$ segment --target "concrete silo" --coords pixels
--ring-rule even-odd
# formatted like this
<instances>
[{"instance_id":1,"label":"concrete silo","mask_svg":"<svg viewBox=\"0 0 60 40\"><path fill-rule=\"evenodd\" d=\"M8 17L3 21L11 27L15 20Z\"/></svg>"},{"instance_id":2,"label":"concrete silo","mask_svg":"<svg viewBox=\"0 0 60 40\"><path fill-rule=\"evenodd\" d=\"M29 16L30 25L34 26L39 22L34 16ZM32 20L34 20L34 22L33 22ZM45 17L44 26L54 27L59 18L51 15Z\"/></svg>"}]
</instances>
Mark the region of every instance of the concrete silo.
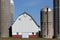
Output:
<instances>
[{"instance_id":1,"label":"concrete silo","mask_svg":"<svg viewBox=\"0 0 60 40\"><path fill-rule=\"evenodd\" d=\"M46 7L42 9L41 12L41 33L43 38L52 38L53 36L53 17L52 10L50 8Z\"/></svg>"},{"instance_id":2,"label":"concrete silo","mask_svg":"<svg viewBox=\"0 0 60 40\"><path fill-rule=\"evenodd\" d=\"M14 1L12 0L10 0L10 4L9 8L10 7L9 11L10 11L9 16L10 20L9 18L10 25L9 32L9 36L12 37L12 27L14 20Z\"/></svg>"},{"instance_id":3,"label":"concrete silo","mask_svg":"<svg viewBox=\"0 0 60 40\"><path fill-rule=\"evenodd\" d=\"M10 0L10 25L11 27L14 21L14 1L12 0Z\"/></svg>"},{"instance_id":4,"label":"concrete silo","mask_svg":"<svg viewBox=\"0 0 60 40\"><path fill-rule=\"evenodd\" d=\"M0 0L0 36L3 37L9 37L9 25L10 27L9 22L9 4L10 0Z\"/></svg>"}]
</instances>

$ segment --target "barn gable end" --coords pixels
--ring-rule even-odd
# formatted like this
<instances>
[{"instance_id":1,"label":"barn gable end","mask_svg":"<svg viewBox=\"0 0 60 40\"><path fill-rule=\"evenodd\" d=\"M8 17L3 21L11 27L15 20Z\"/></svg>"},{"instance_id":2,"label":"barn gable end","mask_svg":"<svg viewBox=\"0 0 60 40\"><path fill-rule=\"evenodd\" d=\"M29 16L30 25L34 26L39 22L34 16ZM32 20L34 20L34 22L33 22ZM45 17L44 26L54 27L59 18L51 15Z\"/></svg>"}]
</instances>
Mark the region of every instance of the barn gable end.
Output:
<instances>
[{"instance_id":1,"label":"barn gable end","mask_svg":"<svg viewBox=\"0 0 60 40\"><path fill-rule=\"evenodd\" d=\"M33 35L31 33L33 32L36 36L36 34L39 30L38 26L36 24L30 15L28 15L25 11L23 14L18 17L16 21L12 26L12 35L15 35L13 34L17 35L18 32L19 35L23 35L27 34L28 35ZM27 35L26 37L28 37ZM23 37L24 37L25 36L23 36Z\"/></svg>"}]
</instances>

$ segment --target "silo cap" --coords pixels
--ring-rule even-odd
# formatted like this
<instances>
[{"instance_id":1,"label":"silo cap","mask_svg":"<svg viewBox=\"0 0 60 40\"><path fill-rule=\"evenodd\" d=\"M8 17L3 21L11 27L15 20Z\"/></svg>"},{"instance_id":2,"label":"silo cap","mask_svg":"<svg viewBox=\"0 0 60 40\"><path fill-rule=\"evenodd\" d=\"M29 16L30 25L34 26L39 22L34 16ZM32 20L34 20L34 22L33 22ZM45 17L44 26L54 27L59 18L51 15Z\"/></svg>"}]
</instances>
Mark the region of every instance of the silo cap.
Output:
<instances>
[{"instance_id":1,"label":"silo cap","mask_svg":"<svg viewBox=\"0 0 60 40\"><path fill-rule=\"evenodd\" d=\"M52 11L52 9L48 7L46 7L41 10L46 12L48 8L48 11Z\"/></svg>"},{"instance_id":2,"label":"silo cap","mask_svg":"<svg viewBox=\"0 0 60 40\"><path fill-rule=\"evenodd\" d=\"M12 0L10 0L10 2L13 6L14 5L14 1Z\"/></svg>"}]
</instances>

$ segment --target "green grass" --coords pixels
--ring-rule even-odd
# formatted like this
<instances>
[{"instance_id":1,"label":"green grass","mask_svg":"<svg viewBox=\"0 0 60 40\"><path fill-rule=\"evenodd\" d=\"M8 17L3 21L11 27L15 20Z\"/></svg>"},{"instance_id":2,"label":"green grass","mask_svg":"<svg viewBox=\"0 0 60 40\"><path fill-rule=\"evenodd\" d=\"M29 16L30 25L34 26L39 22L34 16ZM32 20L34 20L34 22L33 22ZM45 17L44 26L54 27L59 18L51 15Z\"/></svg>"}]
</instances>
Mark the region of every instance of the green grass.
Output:
<instances>
[{"instance_id":1,"label":"green grass","mask_svg":"<svg viewBox=\"0 0 60 40\"><path fill-rule=\"evenodd\" d=\"M31 38L25 39L27 38L22 39L18 38L0 38L0 40L60 40L60 39L51 39L39 38Z\"/></svg>"}]
</instances>

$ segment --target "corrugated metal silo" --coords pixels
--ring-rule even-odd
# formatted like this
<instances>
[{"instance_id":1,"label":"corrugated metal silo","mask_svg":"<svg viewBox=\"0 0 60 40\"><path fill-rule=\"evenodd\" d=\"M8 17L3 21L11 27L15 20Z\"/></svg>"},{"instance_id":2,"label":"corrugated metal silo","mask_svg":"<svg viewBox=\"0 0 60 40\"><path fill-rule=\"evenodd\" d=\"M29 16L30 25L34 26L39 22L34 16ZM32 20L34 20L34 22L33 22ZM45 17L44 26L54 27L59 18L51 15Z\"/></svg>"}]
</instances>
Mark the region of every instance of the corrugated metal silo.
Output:
<instances>
[{"instance_id":1,"label":"corrugated metal silo","mask_svg":"<svg viewBox=\"0 0 60 40\"><path fill-rule=\"evenodd\" d=\"M60 38L60 0L53 0L53 5L54 3L53 7L54 9L53 8L54 12L54 37L56 38Z\"/></svg>"}]
</instances>

